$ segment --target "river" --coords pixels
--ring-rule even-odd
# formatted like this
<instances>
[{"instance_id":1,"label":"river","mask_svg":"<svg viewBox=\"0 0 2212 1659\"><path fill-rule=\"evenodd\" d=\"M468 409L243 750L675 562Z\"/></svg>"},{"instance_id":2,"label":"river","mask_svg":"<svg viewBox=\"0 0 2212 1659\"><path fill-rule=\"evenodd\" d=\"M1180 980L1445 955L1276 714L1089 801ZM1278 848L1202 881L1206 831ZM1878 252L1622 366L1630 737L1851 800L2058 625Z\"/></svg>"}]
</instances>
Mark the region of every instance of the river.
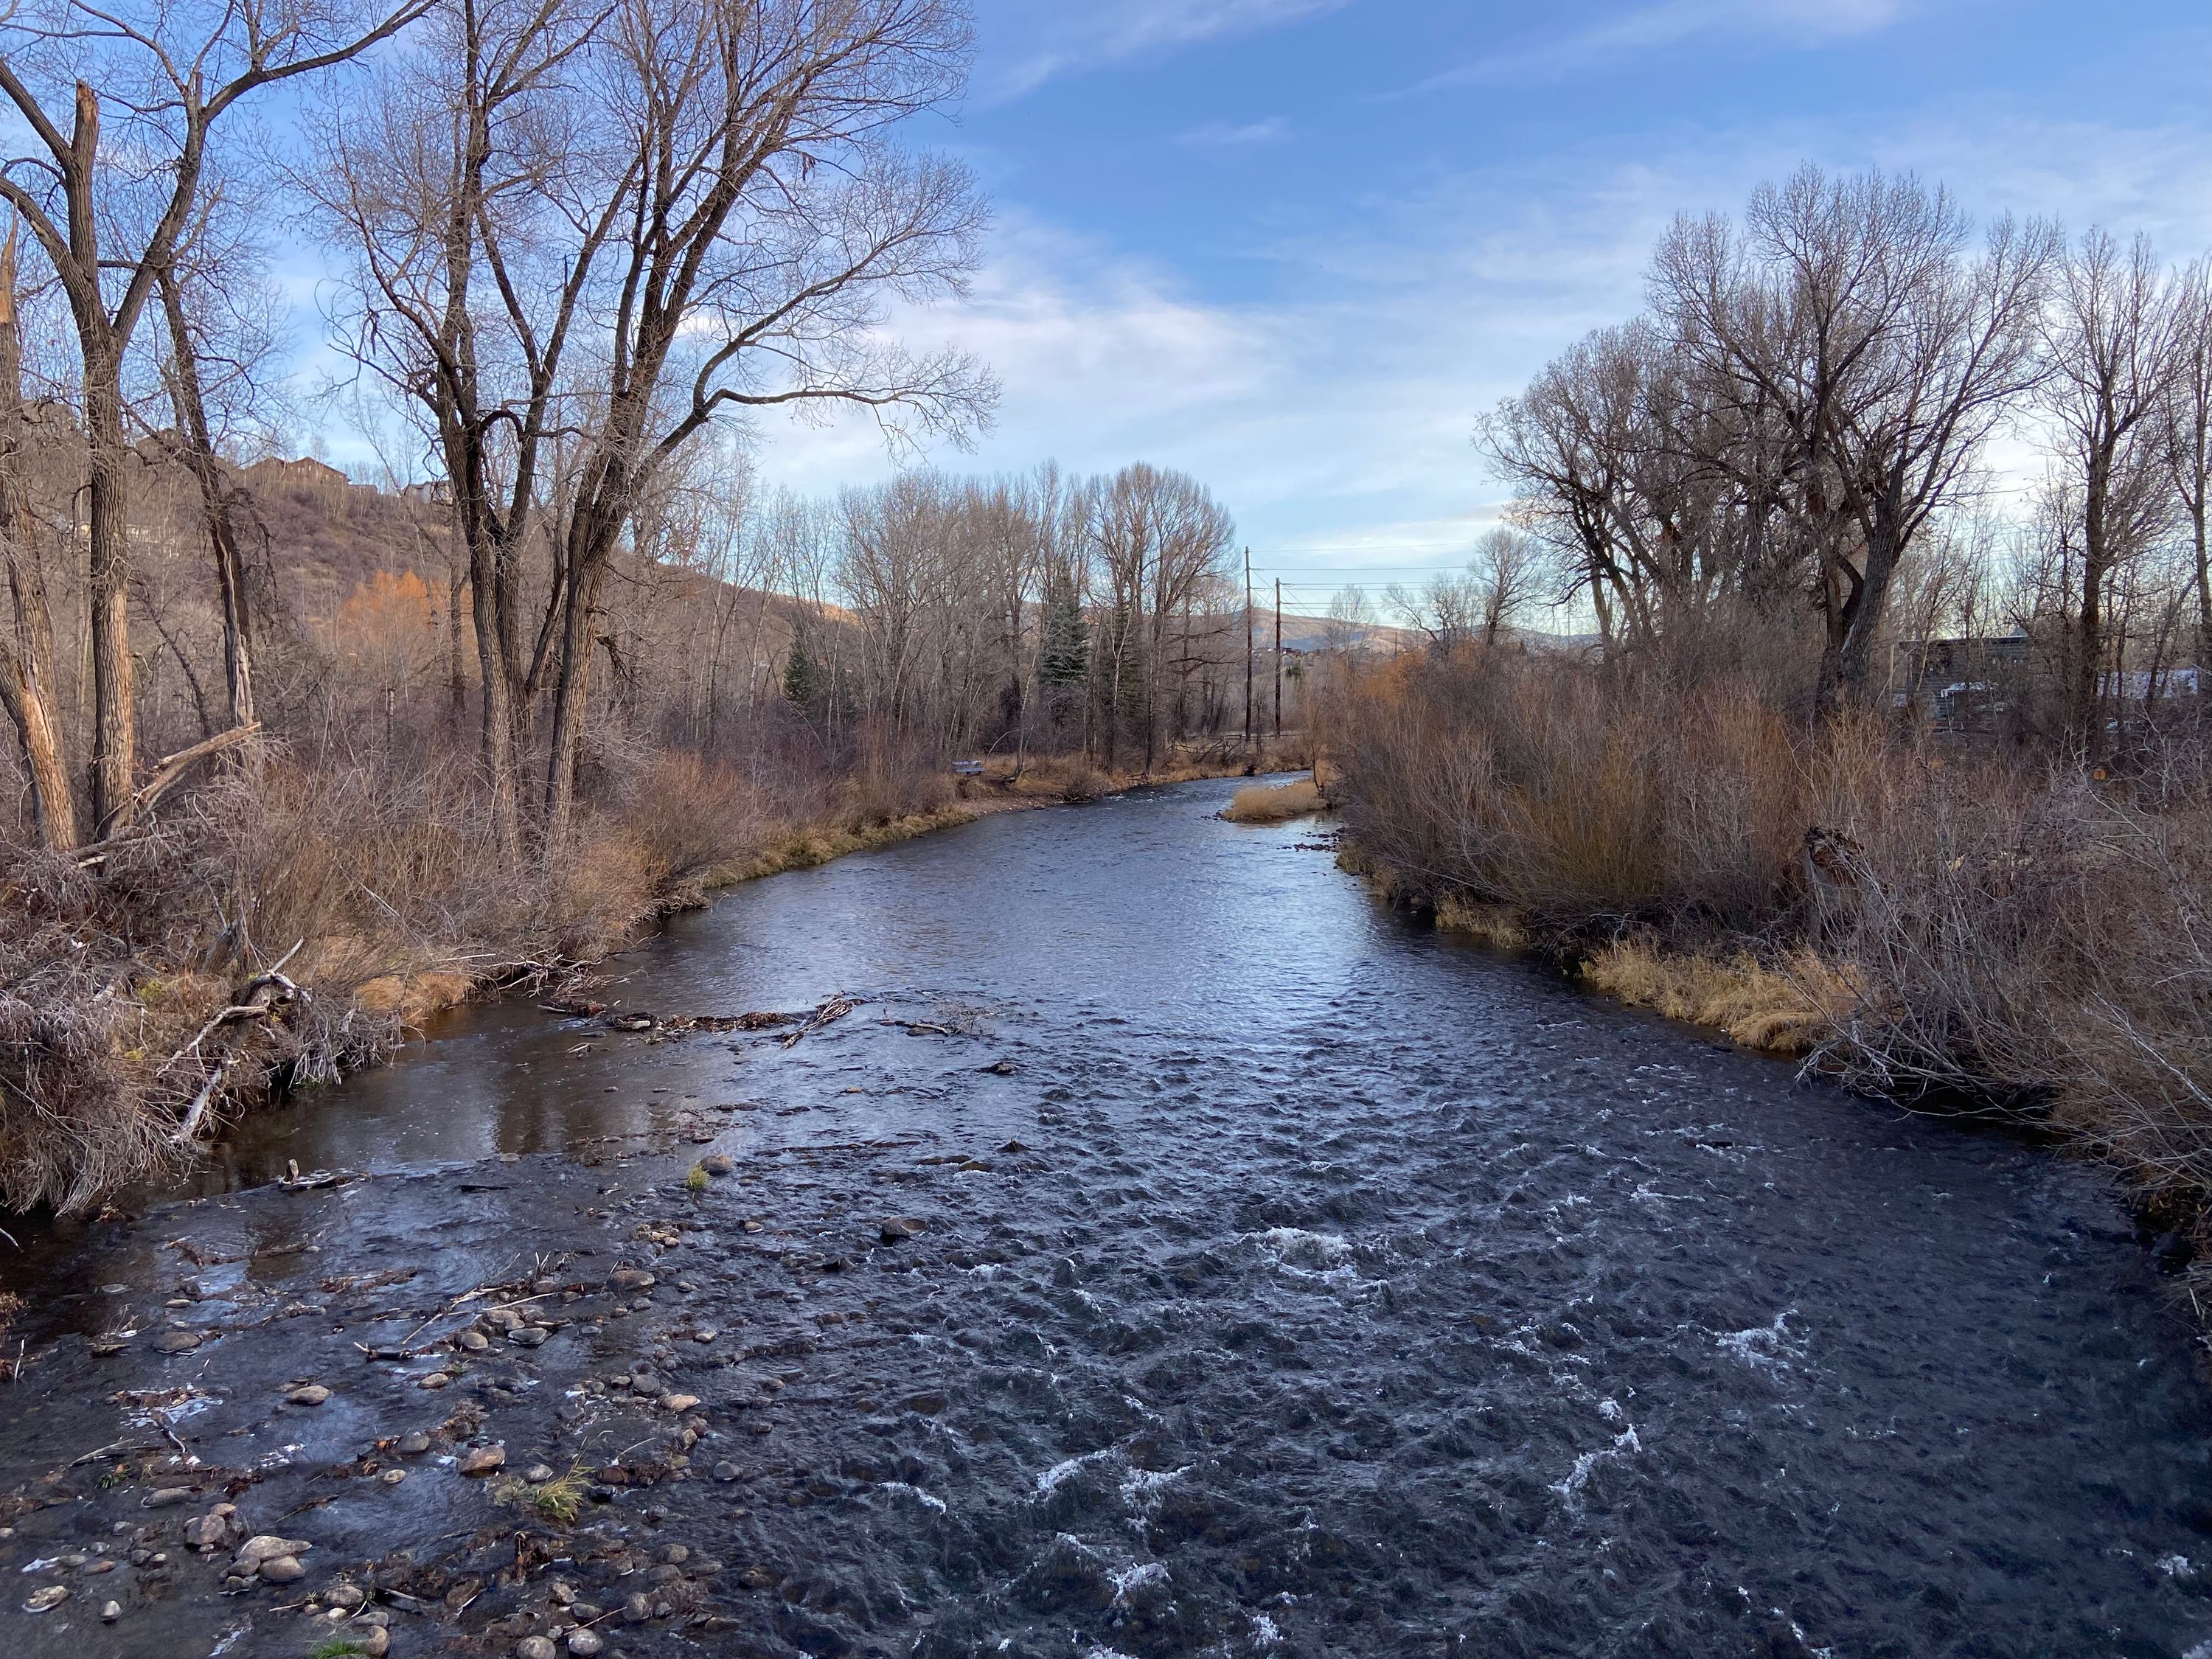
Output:
<instances>
[{"instance_id":1,"label":"river","mask_svg":"<svg viewBox=\"0 0 2212 1659\"><path fill-rule=\"evenodd\" d=\"M2212 1404L2183 1322L2105 1176L2013 1135L1899 1115L1443 936L1376 902L1316 844L1316 827L1238 828L1213 817L1233 786L1207 782L1001 817L736 890L619 960L597 998L661 1017L808 1008L842 991L860 1006L820 1030L623 1035L515 1002L456 1014L400 1062L249 1126L189 1189L32 1237L0 1270L30 1297L24 1377L0 1387L0 1654L43 1656L301 1653L340 1625L299 1604L343 1579L379 1593L393 1655L513 1652L522 1635L589 1622L608 1654L1153 1656L2212 1656ZM247 1528L312 1544L295 1585L240 1583L183 1548L179 1528L228 1493ZM589 1485L573 1529L455 1461L488 1443ZM518 1303L543 1331L445 1360L441 1344L487 1303ZM374 1177L301 1193L268 1184L290 1164ZM694 1159L719 1152L734 1170L685 1182ZM51 1585L71 1595L42 1614L17 1608ZM332 1390L319 1406L283 1401L301 1382Z\"/></svg>"}]
</instances>

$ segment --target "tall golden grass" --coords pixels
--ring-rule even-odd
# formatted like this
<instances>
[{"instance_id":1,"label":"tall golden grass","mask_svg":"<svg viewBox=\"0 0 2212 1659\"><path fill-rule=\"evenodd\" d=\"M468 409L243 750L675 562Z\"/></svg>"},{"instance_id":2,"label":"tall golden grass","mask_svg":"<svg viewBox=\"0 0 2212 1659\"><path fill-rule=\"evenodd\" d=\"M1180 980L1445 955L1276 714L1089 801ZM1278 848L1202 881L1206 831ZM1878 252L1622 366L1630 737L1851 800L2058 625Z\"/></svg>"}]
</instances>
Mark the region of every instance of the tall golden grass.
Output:
<instances>
[{"instance_id":1,"label":"tall golden grass","mask_svg":"<svg viewBox=\"0 0 2212 1659\"><path fill-rule=\"evenodd\" d=\"M1328 806L1316 781L1310 778L1275 786L1255 786L1237 790L1220 816L1231 822L1247 824L1276 824L1322 811Z\"/></svg>"}]
</instances>

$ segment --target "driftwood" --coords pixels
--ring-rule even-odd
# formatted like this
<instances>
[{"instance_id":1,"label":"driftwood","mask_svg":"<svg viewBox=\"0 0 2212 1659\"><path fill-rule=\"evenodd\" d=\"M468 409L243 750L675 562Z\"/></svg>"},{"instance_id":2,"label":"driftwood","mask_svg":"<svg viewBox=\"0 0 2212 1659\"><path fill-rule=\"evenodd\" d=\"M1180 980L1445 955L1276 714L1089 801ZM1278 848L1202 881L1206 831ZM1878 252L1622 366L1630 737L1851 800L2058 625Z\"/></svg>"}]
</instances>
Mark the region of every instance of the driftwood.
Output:
<instances>
[{"instance_id":1,"label":"driftwood","mask_svg":"<svg viewBox=\"0 0 2212 1659\"><path fill-rule=\"evenodd\" d=\"M859 1005L856 1000L848 998L840 993L814 1010L798 1028L791 1031L781 1039L781 1046L787 1049L805 1036L850 1013Z\"/></svg>"},{"instance_id":2,"label":"driftwood","mask_svg":"<svg viewBox=\"0 0 2212 1659\"><path fill-rule=\"evenodd\" d=\"M295 1005L305 994L281 970L304 945L302 939L288 951L274 967L252 979L234 1003L217 1012L162 1068L164 1072L190 1057L196 1057L202 1043L222 1027L243 1021L266 1019ZM227 1054L216 1063L191 1102L172 1139L177 1146L190 1145L197 1137L207 1114L217 1097L236 1055Z\"/></svg>"}]
</instances>

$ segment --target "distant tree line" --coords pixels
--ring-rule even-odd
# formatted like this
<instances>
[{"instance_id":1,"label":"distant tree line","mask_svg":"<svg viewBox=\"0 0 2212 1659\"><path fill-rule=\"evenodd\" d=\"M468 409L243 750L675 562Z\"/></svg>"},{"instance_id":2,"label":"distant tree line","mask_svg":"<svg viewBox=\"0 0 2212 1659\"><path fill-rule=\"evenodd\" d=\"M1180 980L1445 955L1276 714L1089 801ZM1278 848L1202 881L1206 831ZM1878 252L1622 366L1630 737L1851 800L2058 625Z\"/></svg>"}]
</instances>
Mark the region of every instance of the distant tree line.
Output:
<instances>
[{"instance_id":1,"label":"distant tree line","mask_svg":"<svg viewBox=\"0 0 2212 1659\"><path fill-rule=\"evenodd\" d=\"M1760 671L1811 709L1832 712L1878 701L1891 684L1891 649L1942 632L2021 631L2041 667L2041 704L2019 712L2081 748L2096 745L2128 696L2160 697L2176 660L2212 649L2206 495L2212 471L2212 265L2165 266L2147 241L2000 217L1978 235L1948 192L1910 177L1831 176L1812 167L1755 193L1743 216L1680 219L1652 256L1644 314L1577 342L1483 423L1481 447L1519 494L1515 516L1553 555L1559 596L1586 605L1605 653L1761 658ZM1990 501L1992 442L2004 438L2033 451L2043 464L2029 514L1996 512Z\"/></svg>"}]
</instances>

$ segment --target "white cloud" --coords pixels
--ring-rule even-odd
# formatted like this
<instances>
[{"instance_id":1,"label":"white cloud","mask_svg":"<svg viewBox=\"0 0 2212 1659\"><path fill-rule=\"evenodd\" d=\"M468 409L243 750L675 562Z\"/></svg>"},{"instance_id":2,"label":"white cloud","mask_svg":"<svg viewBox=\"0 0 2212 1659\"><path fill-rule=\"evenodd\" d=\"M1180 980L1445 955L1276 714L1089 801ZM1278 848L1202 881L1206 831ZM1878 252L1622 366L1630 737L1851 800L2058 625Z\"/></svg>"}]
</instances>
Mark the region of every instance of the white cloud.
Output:
<instances>
[{"instance_id":1,"label":"white cloud","mask_svg":"<svg viewBox=\"0 0 2212 1659\"><path fill-rule=\"evenodd\" d=\"M1216 120L1182 134L1177 142L1194 148L1237 149L1270 145L1288 141L1291 136L1291 125L1285 118L1276 117L1240 125Z\"/></svg>"},{"instance_id":2,"label":"white cloud","mask_svg":"<svg viewBox=\"0 0 2212 1659\"><path fill-rule=\"evenodd\" d=\"M1754 185L1808 157L1842 170L1876 164L1948 182L1978 216L2008 210L2149 230L2174 258L2191 257L2212 241L2212 149L2195 128L2127 129L1966 112L1880 130L1796 123L1703 133L1622 159L1619 141L1596 140L1538 160L1452 174L1421 191L1371 199L1248 253L1279 276L1266 304L1203 299L1173 270L1017 215L1006 221L972 301L901 320L916 342L957 341L988 358L1006 387L1000 425L975 456L935 455L946 467L1018 471L1051 456L1074 471L1105 471L1138 459L1186 468L1211 485L1237 515L1260 561L1306 567L1322 582L1364 567L1389 580L1408 565L1455 565L1504 500L1470 442L1477 418L1578 336L1638 309L1648 251L1675 212L1738 210ZM891 465L866 422L843 422L822 431L763 429L769 476L813 492L884 475ZM2011 449L1991 458L2008 473L2025 464Z\"/></svg>"},{"instance_id":3,"label":"white cloud","mask_svg":"<svg viewBox=\"0 0 2212 1659\"><path fill-rule=\"evenodd\" d=\"M1464 85L1492 85L1550 81L1577 72L1598 70L1699 40L1747 41L1763 46L1812 46L1877 32L1895 21L1903 9L1902 0L1660 0L1660 3L1638 7L1576 31L1530 40L1430 78L1413 89L1418 92Z\"/></svg>"},{"instance_id":4,"label":"white cloud","mask_svg":"<svg viewBox=\"0 0 2212 1659\"><path fill-rule=\"evenodd\" d=\"M986 40L1012 43L994 54L998 62L986 67L980 83L986 98L1007 99L1021 96L1056 76L1225 38L1261 33L1346 7L1354 0L1083 0L1079 4L1060 0L1022 0L992 19Z\"/></svg>"}]
</instances>

